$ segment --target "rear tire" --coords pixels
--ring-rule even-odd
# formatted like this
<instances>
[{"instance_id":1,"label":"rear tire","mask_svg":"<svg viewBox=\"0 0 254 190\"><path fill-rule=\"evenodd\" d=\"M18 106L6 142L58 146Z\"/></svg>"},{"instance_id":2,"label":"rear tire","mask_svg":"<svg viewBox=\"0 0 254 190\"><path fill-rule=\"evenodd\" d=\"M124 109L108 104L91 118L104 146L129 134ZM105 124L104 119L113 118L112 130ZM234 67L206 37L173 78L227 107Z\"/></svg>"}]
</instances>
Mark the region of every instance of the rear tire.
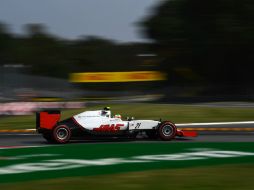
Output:
<instances>
[{"instance_id":1,"label":"rear tire","mask_svg":"<svg viewBox=\"0 0 254 190\"><path fill-rule=\"evenodd\" d=\"M64 125L61 125L57 126L53 129L52 134L52 138L55 143L64 144L68 142L69 142L69 141L71 137L71 132L68 126Z\"/></svg>"},{"instance_id":2,"label":"rear tire","mask_svg":"<svg viewBox=\"0 0 254 190\"><path fill-rule=\"evenodd\" d=\"M174 138L175 138L177 130L176 126L172 123L167 121L168 122L164 122L159 126L158 131L159 137L163 140L168 141L173 139Z\"/></svg>"}]
</instances>

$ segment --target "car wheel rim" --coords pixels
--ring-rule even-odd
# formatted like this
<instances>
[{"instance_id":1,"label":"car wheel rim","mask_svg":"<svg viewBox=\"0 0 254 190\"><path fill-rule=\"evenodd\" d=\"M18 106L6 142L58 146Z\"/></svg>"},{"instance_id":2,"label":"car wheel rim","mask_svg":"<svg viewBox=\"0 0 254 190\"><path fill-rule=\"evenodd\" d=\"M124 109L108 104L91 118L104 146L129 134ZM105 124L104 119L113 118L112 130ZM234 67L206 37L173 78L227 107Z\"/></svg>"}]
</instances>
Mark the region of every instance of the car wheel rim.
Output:
<instances>
[{"instance_id":1,"label":"car wheel rim","mask_svg":"<svg viewBox=\"0 0 254 190\"><path fill-rule=\"evenodd\" d=\"M69 133L67 129L65 128L59 128L56 133L57 134L57 138L60 140L65 140L68 136Z\"/></svg>"},{"instance_id":2,"label":"car wheel rim","mask_svg":"<svg viewBox=\"0 0 254 190\"><path fill-rule=\"evenodd\" d=\"M166 125L162 128L162 132L164 136L171 136L173 134L173 130L171 126L170 125Z\"/></svg>"}]
</instances>

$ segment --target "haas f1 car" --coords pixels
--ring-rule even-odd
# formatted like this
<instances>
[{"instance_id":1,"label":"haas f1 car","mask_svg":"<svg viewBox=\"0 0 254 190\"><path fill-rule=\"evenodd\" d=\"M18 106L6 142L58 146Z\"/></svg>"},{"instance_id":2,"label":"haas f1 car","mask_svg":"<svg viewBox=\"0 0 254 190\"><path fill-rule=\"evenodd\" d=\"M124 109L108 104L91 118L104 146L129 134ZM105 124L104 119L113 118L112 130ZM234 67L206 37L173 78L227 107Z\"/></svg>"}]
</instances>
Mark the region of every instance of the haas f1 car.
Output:
<instances>
[{"instance_id":1,"label":"haas f1 car","mask_svg":"<svg viewBox=\"0 0 254 190\"><path fill-rule=\"evenodd\" d=\"M120 115L116 115L113 117L111 117L111 110L107 107L102 110L90 111L86 111L79 114L75 115L70 118L60 121L60 117L61 115L59 110L52 110L37 112L36 115L36 126L37 132L42 134L45 139L49 142L54 143L66 143L73 139L79 138L84 139L93 137L97 138L102 137L109 137L116 138L114 137L134 138L141 133L145 133L148 138L153 139L159 139L167 141L174 139L176 136L181 137L193 137L197 136L196 132L192 131L186 131L178 130L172 122L168 121L142 120L127 119L126 121L122 120Z\"/></svg>"}]
</instances>

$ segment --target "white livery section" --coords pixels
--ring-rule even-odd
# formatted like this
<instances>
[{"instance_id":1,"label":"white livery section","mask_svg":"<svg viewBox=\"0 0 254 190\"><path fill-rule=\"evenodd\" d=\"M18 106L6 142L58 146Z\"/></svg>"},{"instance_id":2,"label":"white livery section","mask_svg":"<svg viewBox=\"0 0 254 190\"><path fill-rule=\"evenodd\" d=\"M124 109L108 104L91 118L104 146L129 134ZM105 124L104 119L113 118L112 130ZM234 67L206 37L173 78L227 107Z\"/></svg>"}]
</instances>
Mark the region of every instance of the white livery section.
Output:
<instances>
[{"instance_id":1,"label":"white livery section","mask_svg":"<svg viewBox=\"0 0 254 190\"><path fill-rule=\"evenodd\" d=\"M73 116L73 117L79 125L86 129L91 130L98 128L103 125L113 125L115 126L120 124L120 129L118 130L126 130L128 126L128 122L127 121L123 121L119 118L112 118L111 115L111 111L99 110L95 111L89 111L83 112L77 115Z\"/></svg>"},{"instance_id":2,"label":"white livery section","mask_svg":"<svg viewBox=\"0 0 254 190\"><path fill-rule=\"evenodd\" d=\"M151 120L141 120L123 121L122 119L118 118L111 117L111 111L98 110L96 111L87 111L74 116L73 117L79 125L86 129L91 130L93 130L103 125L107 125L114 126L119 125L120 127L119 131L120 130L128 130L126 129L133 130L147 130L154 129L158 126L160 122Z\"/></svg>"},{"instance_id":3,"label":"white livery section","mask_svg":"<svg viewBox=\"0 0 254 190\"><path fill-rule=\"evenodd\" d=\"M158 128L158 126L160 122L151 120L133 120L135 121L130 121L129 124L129 130L135 130L133 129L139 130L137 129L142 130L146 130L155 129L157 126Z\"/></svg>"}]
</instances>

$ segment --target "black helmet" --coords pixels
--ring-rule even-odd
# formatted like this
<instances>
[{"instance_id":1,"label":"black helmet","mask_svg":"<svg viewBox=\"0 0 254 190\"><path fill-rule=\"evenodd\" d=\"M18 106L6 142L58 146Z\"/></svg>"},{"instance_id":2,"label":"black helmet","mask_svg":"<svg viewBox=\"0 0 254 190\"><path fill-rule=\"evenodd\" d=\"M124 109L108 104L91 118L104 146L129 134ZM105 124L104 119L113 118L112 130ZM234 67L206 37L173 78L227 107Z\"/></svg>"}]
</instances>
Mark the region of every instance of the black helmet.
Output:
<instances>
[{"instance_id":1,"label":"black helmet","mask_svg":"<svg viewBox=\"0 0 254 190\"><path fill-rule=\"evenodd\" d=\"M110 107L105 107L104 109L105 111L109 111L110 109Z\"/></svg>"}]
</instances>

